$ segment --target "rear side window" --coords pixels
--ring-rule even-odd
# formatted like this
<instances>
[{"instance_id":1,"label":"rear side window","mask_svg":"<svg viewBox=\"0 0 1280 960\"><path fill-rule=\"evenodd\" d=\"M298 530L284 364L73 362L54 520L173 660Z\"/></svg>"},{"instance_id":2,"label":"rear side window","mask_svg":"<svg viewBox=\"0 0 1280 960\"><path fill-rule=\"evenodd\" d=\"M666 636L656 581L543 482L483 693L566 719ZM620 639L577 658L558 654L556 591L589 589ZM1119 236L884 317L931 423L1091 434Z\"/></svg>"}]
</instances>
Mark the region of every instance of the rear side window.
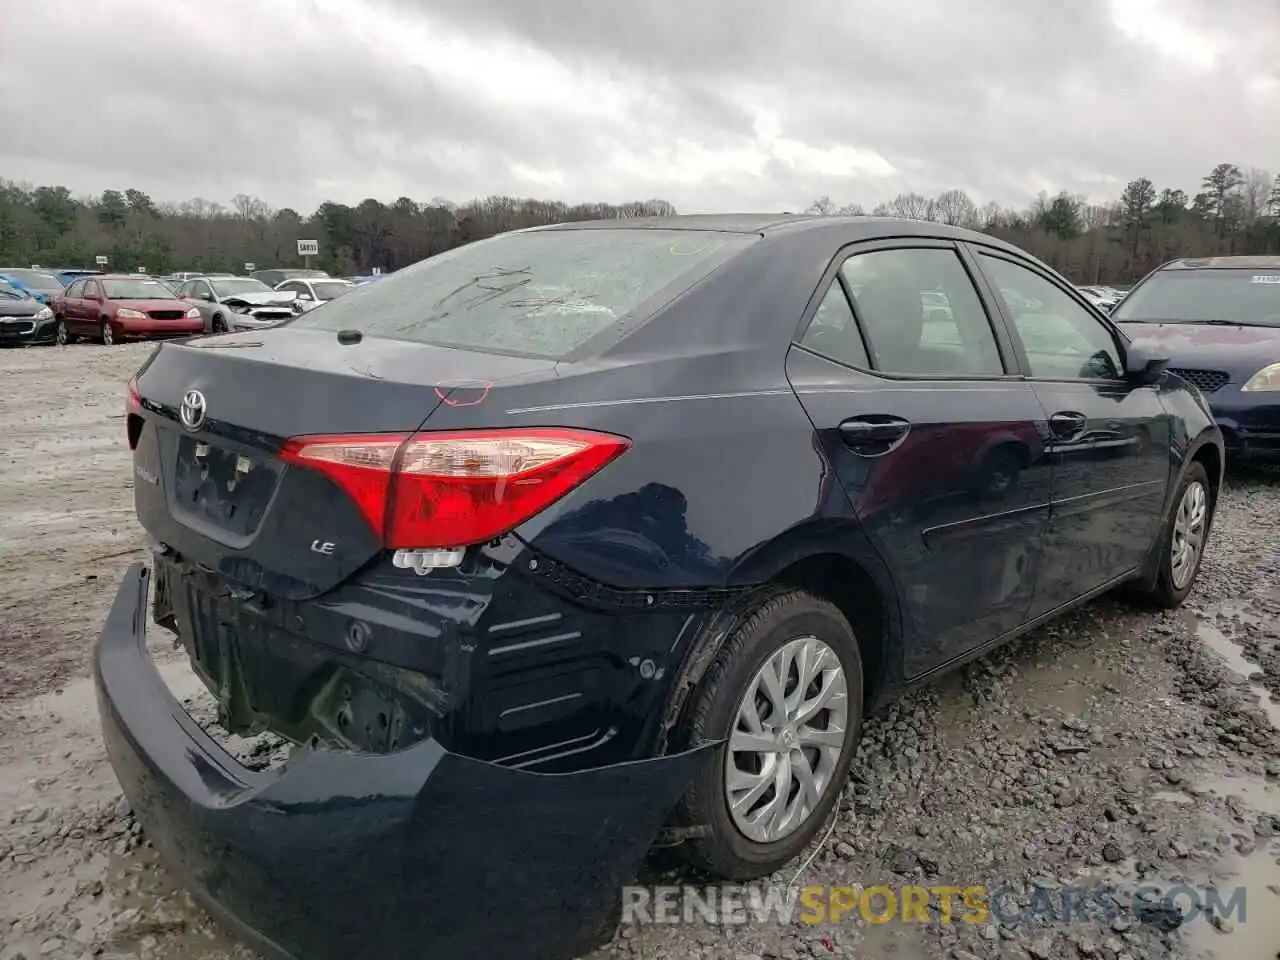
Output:
<instances>
[{"instance_id":1,"label":"rear side window","mask_svg":"<svg viewBox=\"0 0 1280 960\"><path fill-rule=\"evenodd\" d=\"M955 250L932 248L907 248L859 253L846 260L841 271L854 297L854 306L867 339L874 368L885 373L940 377L1002 376L1004 369L991 324L974 284Z\"/></svg>"},{"instance_id":2,"label":"rear side window","mask_svg":"<svg viewBox=\"0 0 1280 960\"><path fill-rule=\"evenodd\" d=\"M839 281L834 279L801 340L801 345L823 356L855 367L866 368L870 366L864 343L850 304Z\"/></svg>"},{"instance_id":3,"label":"rear side window","mask_svg":"<svg viewBox=\"0 0 1280 960\"><path fill-rule=\"evenodd\" d=\"M322 330L357 329L368 335L471 350L561 359L626 318L639 319L757 240L756 235L634 228L552 230L504 234L459 247L354 289L319 310L293 320L291 327Z\"/></svg>"},{"instance_id":4,"label":"rear side window","mask_svg":"<svg viewBox=\"0 0 1280 960\"><path fill-rule=\"evenodd\" d=\"M1280 270L1233 269L1167 269L1154 274L1126 298L1112 315L1113 319L1126 322L1180 322L1199 323L1219 321L1259 326L1280 327Z\"/></svg>"}]
</instances>

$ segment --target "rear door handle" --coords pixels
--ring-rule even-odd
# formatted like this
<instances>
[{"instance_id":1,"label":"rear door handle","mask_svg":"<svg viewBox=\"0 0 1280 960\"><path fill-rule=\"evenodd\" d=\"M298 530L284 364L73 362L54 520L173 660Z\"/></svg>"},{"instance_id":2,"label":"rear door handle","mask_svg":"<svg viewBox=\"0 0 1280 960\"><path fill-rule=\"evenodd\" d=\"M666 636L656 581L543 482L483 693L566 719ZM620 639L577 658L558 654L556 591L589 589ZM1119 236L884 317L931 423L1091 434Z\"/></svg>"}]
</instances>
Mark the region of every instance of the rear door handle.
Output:
<instances>
[{"instance_id":1,"label":"rear door handle","mask_svg":"<svg viewBox=\"0 0 1280 960\"><path fill-rule=\"evenodd\" d=\"M841 422L838 429L845 443L858 453L877 454L887 452L891 447L906 437L912 427L909 422L900 418L887 416L872 418L854 418Z\"/></svg>"},{"instance_id":2,"label":"rear door handle","mask_svg":"<svg viewBox=\"0 0 1280 960\"><path fill-rule=\"evenodd\" d=\"M1055 436L1063 440L1071 440L1083 433L1088 419L1084 414L1072 411L1063 411L1051 415L1049 419L1049 426Z\"/></svg>"}]
</instances>

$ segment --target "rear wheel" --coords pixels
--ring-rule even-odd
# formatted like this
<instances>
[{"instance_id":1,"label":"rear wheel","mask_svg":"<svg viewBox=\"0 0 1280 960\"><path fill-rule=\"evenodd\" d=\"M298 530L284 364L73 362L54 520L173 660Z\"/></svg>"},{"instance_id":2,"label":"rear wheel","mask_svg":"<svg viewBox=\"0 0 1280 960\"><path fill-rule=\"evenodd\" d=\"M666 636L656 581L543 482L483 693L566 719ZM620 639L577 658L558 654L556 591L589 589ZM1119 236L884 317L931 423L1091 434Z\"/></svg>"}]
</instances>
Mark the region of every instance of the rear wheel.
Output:
<instances>
[{"instance_id":1,"label":"rear wheel","mask_svg":"<svg viewBox=\"0 0 1280 960\"><path fill-rule=\"evenodd\" d=\"M100 332L101 342L105 345L110 346L115 344L115 337L113 328L110 322L104 318L100 322L101 328Z\"/></svg>"},{"instance_id":2,"label":"rear wheel","mask_svg":"<svg viewBox=\"0 0 1280 960\"><path fill-rule=\"evenodd\" d=\"M755 879L778 870L801 852L825 822L842 791L861 731L862 671L857 641L837 607L802 590L769 594L729 636L708 671L691 706L685 732L688 744L726 739L724 746L707 754L679 809L678 820L687 825L710 827L707 835L688 842L680 851L695 865L731 880Z\"/></svg>"},{"instance_id":3,"label":"rear wheel","mask_svg":"<svg viewBox=\"0 0 1280 960\"><path fill-rule=\"evenodd\" d=\"M70 342L70 336L66 321L61 317L57 317L55 327L55 341L58 346L67 346Z\"/></svg>"},{"instance_id":4,"label":"rear wheel","mask_svg":"<svg viewBox=\"0 0 1280 960\"><path fill-rule=\"evenodd\" d=\"M1162 528L1158 577L1153 588L1138 590L1138 599L1169 610L1181 605L1193 588L1202 562L1212 509L1212 502L1207 472L1202 464L1195 462L1186 471L1172 500L1171 510Z\"/></svg>"}]
</instances>

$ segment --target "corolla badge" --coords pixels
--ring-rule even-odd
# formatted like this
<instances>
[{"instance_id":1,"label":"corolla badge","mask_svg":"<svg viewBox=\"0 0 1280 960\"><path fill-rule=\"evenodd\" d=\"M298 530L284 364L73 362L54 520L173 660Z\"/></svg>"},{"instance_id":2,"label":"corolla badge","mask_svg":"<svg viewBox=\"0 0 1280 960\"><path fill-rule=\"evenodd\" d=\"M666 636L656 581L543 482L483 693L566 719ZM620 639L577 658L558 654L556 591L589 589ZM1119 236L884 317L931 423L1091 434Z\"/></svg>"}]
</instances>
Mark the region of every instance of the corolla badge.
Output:
<instances>
[{"instance_id":1,"label":"corolla badge","mask_svg":"<svg viewBox=\"0 0 1280 960\"><path fill-rule=\"evenodd\" d=\"M179 416L183 426L192 431L198 430L204 421L206 413L206 399L200 391L193 389L184 394L179 410Z\"/></svg>"}]
</instances>

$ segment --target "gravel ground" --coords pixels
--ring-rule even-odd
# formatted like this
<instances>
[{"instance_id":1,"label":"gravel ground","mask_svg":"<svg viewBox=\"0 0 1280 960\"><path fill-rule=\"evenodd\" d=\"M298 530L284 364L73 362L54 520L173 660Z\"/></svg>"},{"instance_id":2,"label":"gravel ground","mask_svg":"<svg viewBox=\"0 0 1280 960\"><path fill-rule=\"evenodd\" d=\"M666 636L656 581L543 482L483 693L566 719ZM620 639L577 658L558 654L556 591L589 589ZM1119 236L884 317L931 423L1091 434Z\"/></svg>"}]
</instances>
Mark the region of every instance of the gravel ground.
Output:
<instances>
[{"instance_id":1,"label":"gravel ground","mask_svg":"<svg viewBox=\"0 0 1280 960\"><path fill-rule=\"evenodd\" d=\"M1231 478L1199 586L1184 609L1174 614L1137 613L1106 599L904 699L871 721L838 815L810 858L773 879L782 884L939 884L1018 888L1024 905L1043 895L1056 904L1066 884L1114 883L1122 907L1142 884L1246 886L1247 919L1213 923L1136 922L1132 916L1070 924L1039 918L1023 923L876 925L847 917L838 924L628 925L594 957L665 958L1062 958L1275 958L1280 948L1280 712L1280 629L1280 478L1264 474ZM130 474L123 436L123 385L150 348L85 346L0 352L0 435L6 438L0 469L0 658L0 960L101 957L206 960L253 957L206 918L168 878L118 793L100 748L92 689L86 678L87 652L125 565L142 554L144 539L131 514ZM158 641L154 651L166 680L199 711L199 688L180 656ZM645 883L698 883L659 855L645 868Z\"/></svg>"}]
</instances>

